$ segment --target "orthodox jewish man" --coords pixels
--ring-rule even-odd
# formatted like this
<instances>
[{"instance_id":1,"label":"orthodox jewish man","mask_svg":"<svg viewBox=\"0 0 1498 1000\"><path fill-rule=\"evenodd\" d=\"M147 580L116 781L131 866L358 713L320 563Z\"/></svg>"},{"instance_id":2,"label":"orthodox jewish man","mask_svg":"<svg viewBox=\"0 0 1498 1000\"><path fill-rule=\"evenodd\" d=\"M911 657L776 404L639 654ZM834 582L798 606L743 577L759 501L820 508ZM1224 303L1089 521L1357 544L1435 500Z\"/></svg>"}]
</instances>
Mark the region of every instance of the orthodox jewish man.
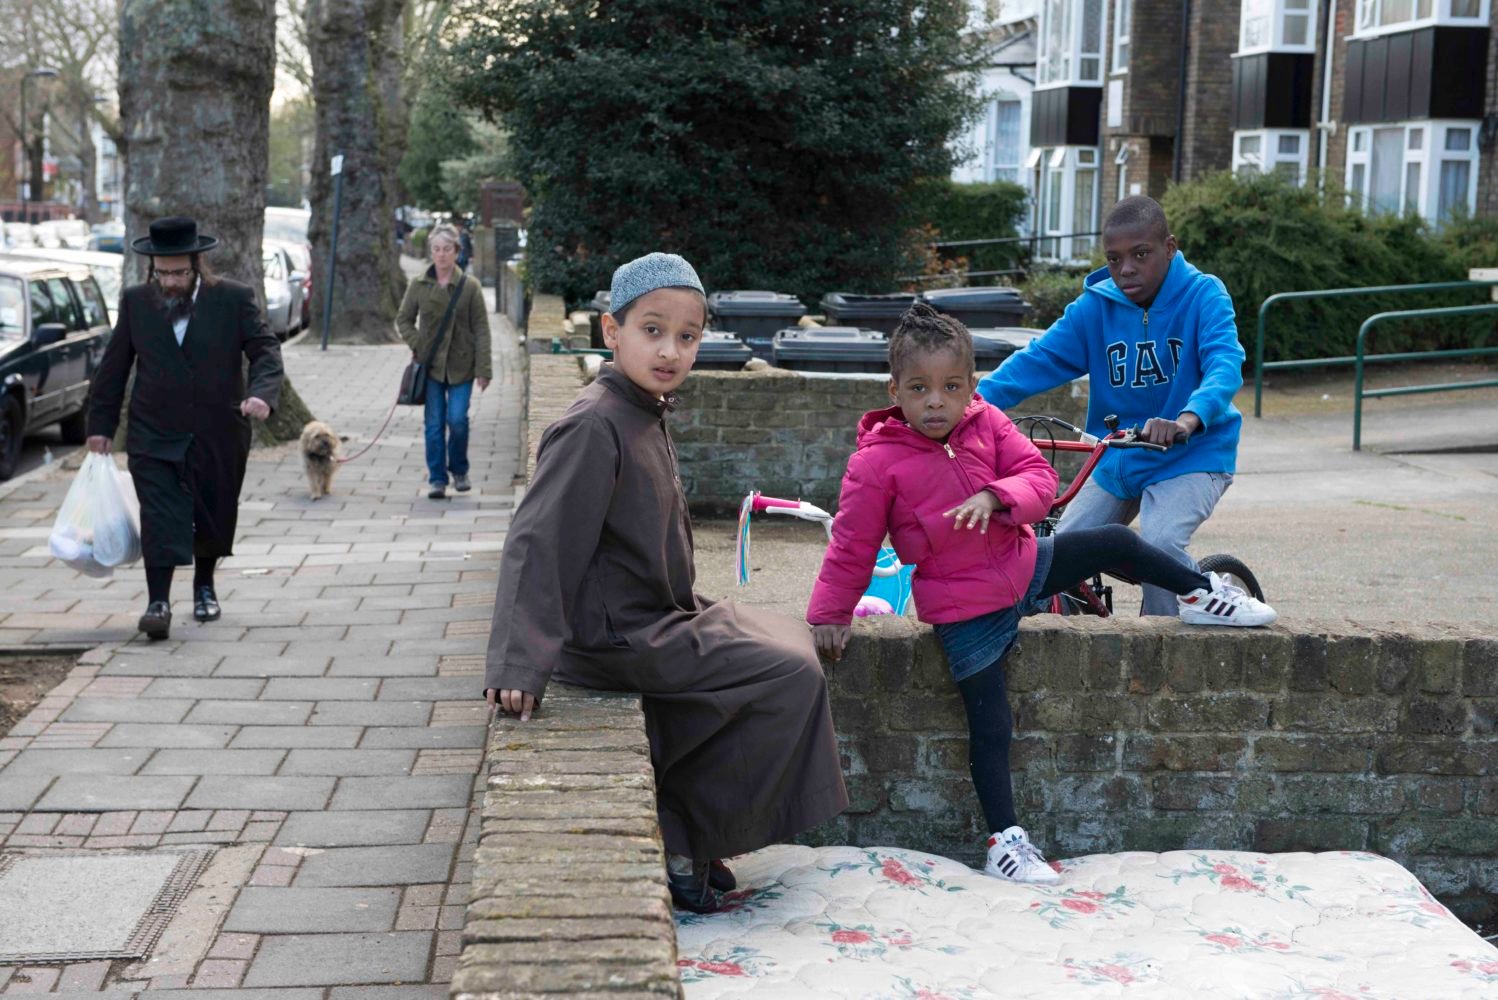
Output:
<instances>
[{"instance_id":1,"label":"orthodox jewish man","mask_svg":"<svg viewBox=\"0 0 1498 1000\"><path fill-rule=\"evenodd\" d=\"M195 220L176 216L151 223L148 236L135 240L131 248L151 261L147 281L123 291L116 327L93 381L88 416L89 448L107 455L117 426L131 366L135 369L125 446L140 505L142 544L149 604L137 627L153 640L169 636L171 617L169 592L175 566L194 564L194 619L204 623L221 617L212 574L217 559L232 554L239 496L251 441L251 420L266 420L277 403L283 376L280 349L249 286L214 276L203 256L218 240L198 233ZM247 389L241 358L249 360Z\"/></svg>"}]
</instances>

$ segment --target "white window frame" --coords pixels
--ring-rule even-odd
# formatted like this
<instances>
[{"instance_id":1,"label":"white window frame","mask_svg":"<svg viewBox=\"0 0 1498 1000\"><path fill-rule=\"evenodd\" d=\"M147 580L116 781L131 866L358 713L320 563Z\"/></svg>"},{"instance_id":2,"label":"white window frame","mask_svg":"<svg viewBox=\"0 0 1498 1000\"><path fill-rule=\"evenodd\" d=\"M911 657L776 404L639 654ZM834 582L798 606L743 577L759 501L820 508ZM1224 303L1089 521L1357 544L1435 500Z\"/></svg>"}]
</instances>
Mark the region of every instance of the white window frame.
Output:
<instances>
[{"instance_id":1,"label":"white window frame","mask_svg":"<svg viewBox=\"0 0 1498 1000\"><path fill-rule=\"evenodd\" d=\"M1040 0L1037 30L1037 49L1036 90L1064 86L1103 86L1104 48L1110 35L1104 22L1110 5L1106 0ZM1089 24L1096 24L1098 32L1096 49L1083 48ZM1053 50L1051 44L1052 28L1058 15L1061 19L1058 50ZM1082 62L1092 60L1098 69L1095 77L1082 76ZM1098 9L1096 19L1087 18L1087 5L1094 2Z\"/></svg>"},{"instance_id":2,"label":"white window frame","mask_svg":"<svg viewBox=\"0 0 1498 1000\"><path fill-rule=\"evenodd\" d=\"M1310 129L1256 129L1234 131L1232 169L1234 173L1249 171L1265 174L1275 172L1286 166L1293 166L1295 171L1295 184L1303 187L1307 178L1309 163ZM1298 137L1298 152L1293 155L1280 152L1281 138ZM1259 138L1259 151L1256 155L1243 152L1244 138Z\"/></svg>"},{"instance_id":3,"label":"white window frame","mask_svg":"<svg viewBox=\"0 0 1498 1000\"><path fill-rule=\"evenodd\" d=\"M1261 0L1268 8L1267 14L1258 15L1269 17L1270 29L1266 38L1255 44L1250 45L1246 37L1251 14L1258 14L1251 5L1254 0L1243 0L1240 10L1240 20L1238 50L1235 54L1239 56L1269 52L1294 52L1315 53L1316 47L1319 0L1304 0L1306 6L1301 9L1290 8L1285 0ZM1288 19L1305 16L1307 23L1305 41L1301 43L1286 42L1286 28Z\"/></svg>"},{"instance_id":4,"label":"white window frame","mask_svg":"<svg viewBox=\"0 0 1498 1000\"><path fill-rule=\"evenodd\" d=\"M987 161L984 172L984 179L989 182L1002 179L1019 184L1025 184L1023 164L1027 150L1025 131L1026 122L1025 103L1020 97L1007 93L994 96L990 103L988 118ZM1000 146L999 137L999 111L1002 104L1011 104L1015 106L1019 125L1015 149L1016 157L1012 163L1001 163L999 157ZM999 177L999 171L1007 171L1011 176Z\"/></svg>"},{"instance_id":5,"label":"white window frame","mask_svg":"<svg viewBox=\"0 0 1498 1000\"><path fill-rule=\"evenodd\" d=\"M1112 47L1110 61L1111 75L1122 75L1128 73L1131 50L1131 34L1133 0L1113 0L1112 35Z\"/></svg>"},{"instance_id":6,"label":"white window frame","mask_svg":"<svg viewBox=\"0 0 1498 1000\"><path fill-rule=\"evenodd\" d=\"M1395 210L1402 214L1411 209L1437 227L1445 222L1440 211L1440 180L1443 163L1468 163L1467 190L1465 194L1465 208L1469 214L1475 212L1479 157L1478 144L1481 120L1416 120L1355 126L1349 129L1347 161L1345 180L1355 205L1365 211L1370 210L1368 189L1373 177L1372 151L1374 147L1373 132L1385 129L1404 129L1403 158L1399 165L1400 187ZM1418 167L1418 190L1410 191L1410 166ZM1448 142L1463 139L1466 149L1448 150ZM1360 170L1361 190L1354 190L1354 180Z\"/></svg>"},{"instance_id":7,"label":"white window frame","mask_svg":"<svg viewBox=\"0 0 1498 1000\"><path fill-rule=\"evenodd\" d=\"M1458 16L1452 13L1453 6L1466 0L1355 0L1354 17L1354 31L1350 37L1365 38L1405 31L1425 26L1440 25L1485 27L1489 24L1491 0L1480 0L1478 14L1474 16ZM1378 23L1394 5L1409 4L1411 16L1386 24ZM1419 9L1428 3L1428 12L1422 17Z\"/></svg>"},{"instance_id":8,"label":"white window frame","mask_svg":"<svg viewBox=\"0 0 1498 1000\"><path fill-rule=\"evenodd\" d=\"M1033 172L1036 212L1034 232L1044 238L1037 244L1036 257L1043 260L1071 263L1087 263L1098 237L1073 237L1067 234L1097 231L1100 227L1101 149L1095 146L1057 146L1034 149L1026 164ZM1091 195L1086 217L1078 211L1076 200L1078 175L1091 175ZM1051 205L1053 194L1056 200L1054 214Z\"/></svg>"}]
</instances>

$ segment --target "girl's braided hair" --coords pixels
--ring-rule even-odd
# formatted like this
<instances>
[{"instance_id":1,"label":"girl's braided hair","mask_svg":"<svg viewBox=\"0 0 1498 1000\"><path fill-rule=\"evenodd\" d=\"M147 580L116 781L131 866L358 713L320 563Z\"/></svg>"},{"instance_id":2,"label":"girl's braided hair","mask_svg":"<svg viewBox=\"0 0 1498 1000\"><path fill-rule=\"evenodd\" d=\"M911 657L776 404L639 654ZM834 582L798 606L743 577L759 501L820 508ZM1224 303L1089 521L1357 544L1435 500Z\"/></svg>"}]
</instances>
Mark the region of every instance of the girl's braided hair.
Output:
<instances>
[{"instance_id":1,"label":"girl's braided hair","mask_svg":"<svg viewBox=\"0 0 1498 1000\"><path fill-rule=\"evenodd\" d=\"M889 341L889 362L892 376L898 379L900 370L914 355L941 350L953 351L970 373L975 370L974 344L970 332L962 323L953 317L940 313L927 303L918 301L902 317Z\"/></svg>"}]
</instances>

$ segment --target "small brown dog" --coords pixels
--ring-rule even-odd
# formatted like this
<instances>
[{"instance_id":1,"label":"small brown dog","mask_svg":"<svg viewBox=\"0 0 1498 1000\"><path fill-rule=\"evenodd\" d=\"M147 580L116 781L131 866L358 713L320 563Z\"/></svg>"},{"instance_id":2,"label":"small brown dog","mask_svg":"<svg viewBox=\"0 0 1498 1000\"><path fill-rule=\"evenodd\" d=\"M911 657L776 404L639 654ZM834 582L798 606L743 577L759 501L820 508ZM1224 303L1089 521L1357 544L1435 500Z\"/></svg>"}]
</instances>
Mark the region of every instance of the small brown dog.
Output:
<instances>
[{"instance_id":1,"label":"small brown dog","mask_svg":"<svg viewBox=\"0 0 1498 1000\"><path fill-rule=\"evenodd\" d=\"M315 419L305 425L300 436L300 446L304 468L310 488L311 497L314 501L331 492L331 483L338 466L337 455L340 439L328 425Z\"/></svg>"}]
</instances>

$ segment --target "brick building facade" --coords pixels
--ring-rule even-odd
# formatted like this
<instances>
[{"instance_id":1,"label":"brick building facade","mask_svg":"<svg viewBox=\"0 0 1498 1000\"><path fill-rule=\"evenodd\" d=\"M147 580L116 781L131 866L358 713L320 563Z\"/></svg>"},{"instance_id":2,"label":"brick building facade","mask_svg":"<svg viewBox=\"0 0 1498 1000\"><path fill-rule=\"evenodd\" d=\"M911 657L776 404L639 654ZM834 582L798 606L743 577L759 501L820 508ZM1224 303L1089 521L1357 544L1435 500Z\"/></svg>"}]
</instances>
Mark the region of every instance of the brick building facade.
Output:
<instances>
[{"instance_id":1,"label":"brick building facade","mask_svg":"<svg viewBox=\"0 0 1498 1000\"><path fill-rule=\"evenodd\" d=\"M1302 184L1321 173L1371 212L1415 212L1437 224L1461 212L1498 213L1498 31L1494 31L1494 0L1121 0L1040 0L1033 4L1036 78L1028 104L1027 154L1019 176L1033 196L1031 231L1056 238L1040 244L1041 257L1082 262L1092 255L1101 218L1115 201L1130 194L1162 195L1168 184L1225 169L1281 173Z\"/></svg>"}]
</instances>

